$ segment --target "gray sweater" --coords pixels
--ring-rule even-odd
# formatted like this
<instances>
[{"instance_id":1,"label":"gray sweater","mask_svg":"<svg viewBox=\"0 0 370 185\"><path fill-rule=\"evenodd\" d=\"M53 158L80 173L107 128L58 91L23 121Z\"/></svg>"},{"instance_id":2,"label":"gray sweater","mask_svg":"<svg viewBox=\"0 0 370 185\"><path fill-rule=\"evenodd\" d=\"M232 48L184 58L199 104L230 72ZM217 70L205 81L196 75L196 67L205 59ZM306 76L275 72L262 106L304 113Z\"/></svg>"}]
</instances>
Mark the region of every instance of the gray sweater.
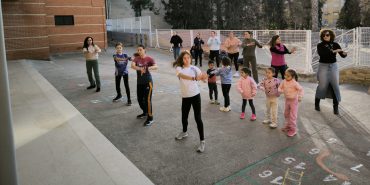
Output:
<instances>
[{"instance_id":1,"label":"gray sweater","mask_svg":"<svg viewBox=\"0 0 370 185\"><path fill-rule=\"evenodd\" d=\"M262 48L262 46L259 42L252 38L248 39L244 39L241 46L243 49L242 55L245 56L255 56L255 50L256 46L259 46L257 47ZM256 44L252 45L249 46L247 45L254 42Z\"/></svg>"}]
</instances>

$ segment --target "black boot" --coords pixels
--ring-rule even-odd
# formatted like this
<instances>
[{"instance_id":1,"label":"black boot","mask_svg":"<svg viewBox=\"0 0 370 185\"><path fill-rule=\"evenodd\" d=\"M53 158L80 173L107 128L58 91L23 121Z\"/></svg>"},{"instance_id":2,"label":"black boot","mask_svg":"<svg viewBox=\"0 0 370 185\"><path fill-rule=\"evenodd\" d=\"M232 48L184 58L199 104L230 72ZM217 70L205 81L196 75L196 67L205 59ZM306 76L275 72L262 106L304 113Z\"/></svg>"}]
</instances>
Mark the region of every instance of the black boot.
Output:
<instances>
[{"instance_id":1,"label":"black boot","mask_svg":"<svg viewBox=\"0 0 370 185\"><path fill-rule=\"evenodd\" d=\"M338 104L333 104L333 111L335 115L339 115Z\"/></svg>"},{"instance_id":2,"label":"black boot","mask_svg":"<svg viewBox=\"0 0 370 185\"><path fill-rule=\"evenodd\" d=\"M320 99L316 98L315 99L315 109L316 111L320 111Z\"/></svg>"}]
</instances>

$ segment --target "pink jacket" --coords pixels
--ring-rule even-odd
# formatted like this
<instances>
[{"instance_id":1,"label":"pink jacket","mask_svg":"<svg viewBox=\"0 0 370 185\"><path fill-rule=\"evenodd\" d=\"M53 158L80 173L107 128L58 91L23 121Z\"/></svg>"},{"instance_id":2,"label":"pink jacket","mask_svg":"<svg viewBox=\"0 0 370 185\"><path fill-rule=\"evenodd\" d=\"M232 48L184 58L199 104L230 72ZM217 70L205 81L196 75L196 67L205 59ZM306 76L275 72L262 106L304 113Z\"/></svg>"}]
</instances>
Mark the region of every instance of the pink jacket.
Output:
<instances>
[{"instance_id":1,"label":"pink jacket","mask_svg":"<svg viewBox=\"0 0 370 185\"><path fill-rule=\"evenodd\" d=\"M256 83L253 78L252 78L248 76L247 78L241 77L238 82L237 86L237 90L241 93L243 99L249 99L247 100L253 99L256 95L257 91L257 87Z\"/></svg>"},{"instance_id":2,"label":"pink jacket","mask_svg":"<svg viewBox=\"0 0 370 185\"><path fill-rule=\"evenodd\" d=\"M304 93L303 89L299 84L298 82L293 79L289 81L283 80L283 81L280 85L278 89L279 92L284 93L286 99L293 99L298 98L298 99L302 98Z\"/></svg>"}]
</instances>

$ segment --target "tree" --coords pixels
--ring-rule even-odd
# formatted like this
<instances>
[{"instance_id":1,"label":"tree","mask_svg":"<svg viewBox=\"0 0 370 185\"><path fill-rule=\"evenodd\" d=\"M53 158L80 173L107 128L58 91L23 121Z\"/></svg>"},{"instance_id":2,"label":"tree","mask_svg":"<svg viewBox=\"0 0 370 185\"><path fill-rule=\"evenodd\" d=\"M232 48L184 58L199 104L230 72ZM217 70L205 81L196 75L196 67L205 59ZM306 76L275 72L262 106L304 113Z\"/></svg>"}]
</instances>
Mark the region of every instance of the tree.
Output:
<instances>
[{"instance_id":1,"label":"tree","mask_svg":"<svg viewBox=\"0 0 370 185\"><path fill-rule=\"evenodd\" d=\"M154 6L154 3L150 0L127 0L130 2L131 6L135 13L135 17L140 17L141 15L142 10L148 9L152 10Z\"/></svg>"},{"instance_id":2,"label":"tree","mask_svg":"<svg viewBox=\"0 0 370 185\"><path fill-rule=\"evenodd\" d=\"M319 9L318 5L319 3L318 1L320 0L311 0L311 15L312 19L311 24L312 22L311 30L315 32L319 31L319 19L318 12L319 14Z\"/></svg>"},{"instance_id":3,"label":"tree","mask_svg":"<svg viewBox=\"0 0 370 185\"><path fill-rule=\"evenodd\" d=\"M359 4L359 0L346 0L341 10L337 23L337 27L343 29L351 29L357 27L361 25L361 12Z\"/></svg>"},{"instance_id":4,"label":"tree","mask_svg":"<svg viewBox=\"0 0 370 185\"><path fill-rule=\"evenodd\" d=\"M366 13L365 11L364 18L362 24L362 26L366 27L370 27L370 8L369 11L368 9Z\"/></svg>"},{"instance_id":5,"label":"tree","mask_svg":"<svg viewBox=\"0 0 370 185\"><path fill-rule=\"evenodd\" d=\"M263 4L264 16L266 24L267 25L265 25L267 29L283 29L287 28L287 24L285 16L284 1L285 0L263 0L262 2Z\"/></svg>"}]
</instances>

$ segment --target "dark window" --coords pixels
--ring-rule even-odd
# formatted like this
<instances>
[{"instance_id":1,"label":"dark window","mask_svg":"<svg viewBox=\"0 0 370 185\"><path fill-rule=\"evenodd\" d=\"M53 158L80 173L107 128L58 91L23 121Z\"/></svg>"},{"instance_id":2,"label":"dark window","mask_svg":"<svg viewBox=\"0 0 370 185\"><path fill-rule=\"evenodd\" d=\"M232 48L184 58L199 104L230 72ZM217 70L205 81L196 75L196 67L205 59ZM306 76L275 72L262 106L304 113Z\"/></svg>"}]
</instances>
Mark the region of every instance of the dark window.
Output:
<instances>
[{"instance_id":1,"label":"dark window","mask_svg":"<svg viewBox=\"0 0 370 185\"><path fill-rule=\"evenodd\" d=\"M54 17L55 21L55 25L74 25L74 16L72 15L55 15Z\"/></svg>"}]
</instances>

